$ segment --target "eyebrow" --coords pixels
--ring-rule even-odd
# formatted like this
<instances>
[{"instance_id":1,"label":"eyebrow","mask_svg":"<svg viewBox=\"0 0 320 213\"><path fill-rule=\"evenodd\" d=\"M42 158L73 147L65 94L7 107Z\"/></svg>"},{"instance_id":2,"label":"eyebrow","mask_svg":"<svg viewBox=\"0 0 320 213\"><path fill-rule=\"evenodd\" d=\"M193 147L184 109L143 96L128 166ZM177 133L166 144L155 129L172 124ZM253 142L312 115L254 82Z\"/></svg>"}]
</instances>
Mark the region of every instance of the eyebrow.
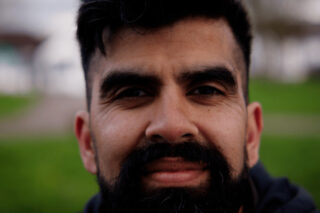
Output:
<instances>
[{"instance_id":1,"label":"eyebrow","mask_svg":"<svg viewBox=\"0 0 320 213\"><path fill-rule=\"evenodd\" d=\"M142 87L149 86L154 88L156 87L157 88L161 86L161 82L159 78L155 76L151 75L140 74L139 71L130 69L121 69L117 70L113 70L108 74L104 77L100 85L100 99L102 99L112 91L115 89L120 88L126 86L133 85L144 86Z\"/></svg>"},{"instance_id":2,"label":"eyebrow","mask_svg":"<svg viewBox=\"0 0 320 213\"><path fill-rule=\"evenodd\" d=\"M231 92L235 92L237 88L237 83L236 78L233 73L232 71L231 71L227 68L223 66L215 66L211 67L209 66L208 66L200 68L194 69L191 71L186 71L182 73L177 77L177 81L180 83L188 84L190 85L202 83L207 82L217 82L221 84L223 86L228 89L230 89Z\"/></svg>"}]
</instances>

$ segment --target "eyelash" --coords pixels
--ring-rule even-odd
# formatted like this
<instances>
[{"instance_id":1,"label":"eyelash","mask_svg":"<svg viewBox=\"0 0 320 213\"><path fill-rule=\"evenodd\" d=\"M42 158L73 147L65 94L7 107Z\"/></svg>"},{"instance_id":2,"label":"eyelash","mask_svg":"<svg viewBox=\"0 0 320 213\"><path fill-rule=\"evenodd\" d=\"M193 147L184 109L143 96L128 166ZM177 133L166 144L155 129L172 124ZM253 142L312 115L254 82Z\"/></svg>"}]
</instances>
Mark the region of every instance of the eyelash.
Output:
<instances>
[{"instance_id":1,"label":"eyelash","mask_svg":"<svg viewBox=\"0 0 320 213\"><path fill-rule=\"evenodd\" d=\"M215 87L206 85L202 86L200 86L193 89L189 92L188 91L187 95L200 95L205 96L220 95L224 95L224 93L220 90ZM206 90L201 92L198 91L201 90ZM209 93L208 91L209 89ZM198 92L195 92L196 91Z\"/></svg>"},{"instance_id":2,"label":"eyelash","mask_svg":"<svg viewBox=\"0 0 320 213\"><path fill-rule=\"evenodd\" d=\"M131 87L124 89L119 92L115 96L112 100L130 99L148 97L152 97L152 94L144 89L137 87ZM205 96L224 95L224 93L220 90L215 87L206 85L202 86L200 86L196 87L188 92L186 95L189 96Z\"/></svg>"},{"instance_id":3,"label":"eyelash","mask_svg":"<svg viewBox=\"0 0 320 213\"><path fill-rule=\"evenodd\" d=\"M118 93L115 97L115 99L134 98L145 97L149 96L147 97L151 96L147 91L141 88L135 87L131 87L133 88L128 88L124 89ZM138 92L139 94L136 93ZM141 94L142 92L142 96Z\"/></svg>"}]
</instances>

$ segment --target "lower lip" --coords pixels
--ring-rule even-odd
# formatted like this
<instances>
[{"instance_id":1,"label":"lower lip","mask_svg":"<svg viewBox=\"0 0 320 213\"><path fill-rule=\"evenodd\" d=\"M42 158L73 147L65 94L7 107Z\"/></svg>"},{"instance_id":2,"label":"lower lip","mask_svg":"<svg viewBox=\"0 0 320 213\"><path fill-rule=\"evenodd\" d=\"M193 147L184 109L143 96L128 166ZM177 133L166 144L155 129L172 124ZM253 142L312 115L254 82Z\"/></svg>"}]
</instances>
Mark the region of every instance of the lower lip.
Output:
<instances>
[{"instance_id":1,"label":"lower lip","mask_svg":"<svg viewBox=\"0 0 320 213\"><path fill-rule=\"evenodd\" d=\"M192 187L193 186L197 186L199 185L207 179L207 171L203 170L181 170L177 171L162 171L156 172L149 174L145 177L145 182L150 182L148 183L157 187L159 186L164 187L171 187L188 186Z\"/></svg>"}]
</instances>

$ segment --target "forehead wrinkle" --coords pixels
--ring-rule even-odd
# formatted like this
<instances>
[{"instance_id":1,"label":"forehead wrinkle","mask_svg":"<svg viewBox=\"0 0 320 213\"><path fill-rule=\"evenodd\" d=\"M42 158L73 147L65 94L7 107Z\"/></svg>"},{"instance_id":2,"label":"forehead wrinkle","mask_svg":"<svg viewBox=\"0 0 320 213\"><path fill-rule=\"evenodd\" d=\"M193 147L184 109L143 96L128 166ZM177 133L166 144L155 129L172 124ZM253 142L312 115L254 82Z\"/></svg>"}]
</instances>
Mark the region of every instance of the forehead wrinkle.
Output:
<instances>
[{"instance_id":1,"label":"forehead wrinkle","mask_svg":"<svg viewBox=\"0 0 320 213\"><path fill-rule=\"evenodd\" d=\"M116 49L117 47L129 44L134 41L137 47L141 41L145 47L148 44L156 44L160 42L164 44L173 43L183 43L188 45L192 45L203 44L202 39L198 39L201 37L216 43L216 40L219 38L212 34L212 29L215 28L215 31L222 31L225 37L231 37L234 39L230 28L228 23L222 18L213 19L199 16L201 17L192 17L183 19L176 22L170 25L155 29L133 28L123 28L119 30L114 34L113 34L111 39L106 38L104 39L105 45L109 47L110 53L112 54L112 49ZM162 45L164 50L168 49L168 45ZM105 33L104 36L110 37L109 33ZM175 39L177 38L182 39L182 40Z\"/></svg>"},{"instance_id":2,"label":"forehead wrinkle","mask_svg":"<svg viewBox=\"0 0 320 213\"><path fill-rule=\"evenodd\" d=\"M225 45L222 39L225 39L214 35L211 27L207 27L209 23L212 27L215 27L227 37L231 38L231 42L229 48L235 49L232 52L233 63L230 63L223 65L228 67L230 71L233 71L234 76L237 76L237 71L246 72L241 67L243 60L243 55L237 42L236 41L228 23L223 19L213 19L202 17L194 17L181 20L173 24L162 28L153 30L137 29L125 28L121 29L111 36L113 38L104 40L108 52L105 60L117 59L113 57L114 50L123 48L127 45L131 45L132 41L136 41L134 45L139 47L139 42L148 42L149 45L143 45L146 51L145 55L151 54L153 53L147 50L153 50L153 45L159 43L159 41L167 43L168 41L182 43L193 46L194 45L202 44L201 39L198 38L198 35L207 38L213 42L221 39L220 45ZM161 51L163 57L169 57L172 53L165 51L168 49L168 45L161 45L157 45L157 51ZM109 37L108 31L105 31L104 36ZM187 39L192 42L185 42L185 39ZM175 38L182 38L182 40L178 40ZM183 25L183 23L187 23L189 25ZM148 35L148 39L144 38ZM183 32L183 37L180 36ZM198 23L200 19L202 22ZM192 39L192 37L196 38L198 39ZM175 50L175 57L177 53ZM205 26L202 29L201 26ZM153 72L159 74L158 72ZM241 74L242 77L244 74Z\"/></svg>"}]
</instances>

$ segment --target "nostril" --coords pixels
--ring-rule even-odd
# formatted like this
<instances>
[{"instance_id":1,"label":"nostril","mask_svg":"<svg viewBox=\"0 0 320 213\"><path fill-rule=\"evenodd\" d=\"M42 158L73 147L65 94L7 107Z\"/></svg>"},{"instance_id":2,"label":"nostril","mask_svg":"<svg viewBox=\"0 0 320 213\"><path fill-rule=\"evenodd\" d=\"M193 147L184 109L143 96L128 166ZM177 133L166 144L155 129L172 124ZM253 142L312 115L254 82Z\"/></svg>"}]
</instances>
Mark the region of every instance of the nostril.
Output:
<instances>
[{"instance_id":1,"label":"nostril","mask_svg":"<svg viewBox=\"0 0 320 213\"><path fill-rule=\"evenodd\" d=\"M152 142L160 142L166 140L160 135L152 135L150 139Z\"/></svg>"},{"instance_id":2,"label":"nostril","mask_svg":"<svg viewBox=\"0 0 320 213\"><path fill-rule=\"evenodd\" d=\"M189 138L193 137L193 135L189 133L187 133L181 136L184 138Z\"/></svg>"}]
</instances>

